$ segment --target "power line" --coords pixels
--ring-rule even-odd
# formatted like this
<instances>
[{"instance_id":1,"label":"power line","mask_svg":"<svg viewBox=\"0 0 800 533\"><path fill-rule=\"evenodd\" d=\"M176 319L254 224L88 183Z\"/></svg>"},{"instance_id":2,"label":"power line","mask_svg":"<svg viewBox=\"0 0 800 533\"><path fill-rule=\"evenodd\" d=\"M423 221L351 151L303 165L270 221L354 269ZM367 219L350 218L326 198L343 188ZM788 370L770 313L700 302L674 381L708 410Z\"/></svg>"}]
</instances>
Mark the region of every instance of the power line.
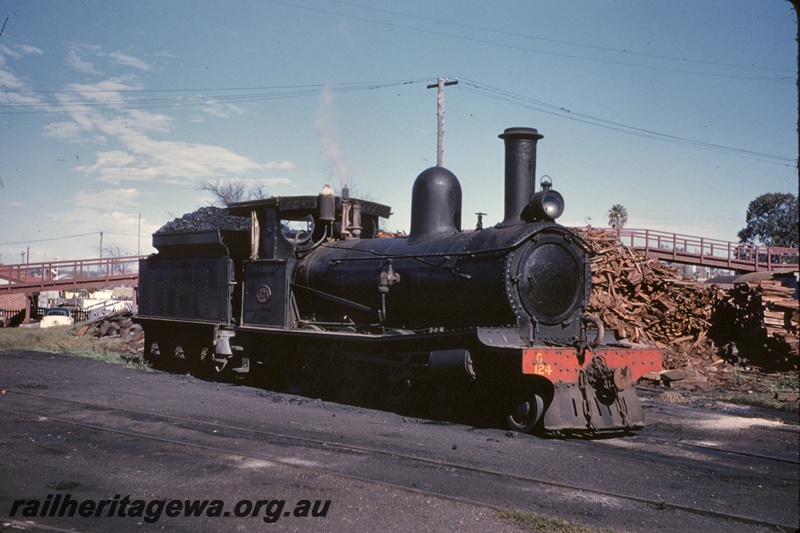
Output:
<instances>
[{"instance_id":1,"label":"power line","mask_svg":"<svg viewBox=\"0 0 800 533\"><path fill-rule=\"evenodd\" d=\"M0 114L23 113L51 113L66 112L72 107L98 107L127 105L139 108L178 107L206 105L210 103L240 103L276 99L315 96L325 87L340 93L380 89L422 83L423 79L355 82L328 85L323 84L307 85L287 85L268 87L231 87L207 89L207 91L220 92L263 91L250 93L213 96L175 97L110 100L90 100L55 103L41 102L0 105L0 109L11 107L47 108L40 111L0 111ZM575 121L655 140L788 166L797 165L796 159L675 136L573 111L562 106L548 103L462 77L461 90L481 96ZM137 89L115 90L104 90L94 89L85 91L12 91L8 92L54 94L63 93L139 93ZM192 92L197 89L164 89L141 91L151 93L169 93Z\"/></svg>"},{"instance_id":2,"label":"power line","mask_svg":"<svg viewBox=\"0 0 800 533\"><path fill-rule=\"evenodd\" d=\"M324 88L331 90L361 90L379 88L421 82L425 79L409 80L378 80L359 82L346 82L323 84L312 84L265 86L261 85L241 87L183 88L149 89L138 88L118 89L72 89L50 90L14 90L5 92L12 93L125 93L140 93L155 92L159 93L182 92L189 92L244 91L281 90L287 91L292 90L310 90L313 94Z\"/></svg>"},{"instance_id":3,"label":"power line","mask_svg":"<svg viewBox=\"0 0 800 533\"><path fill-rule=\"evenodd\" d=\"M27 244L45 242L77 238L95 235L101 232L94 232L57 237L47 238L34 240L30 240L14 242L0 243L0 246L20 245Z\"/></svg>"},{"instance_id":4,"label":"power line","mask_svg":"<svg viewBox=\"0 0 800 533\"><path fill-rule=\"evenodd\" d=\"M529 97L480 83L460 77L462 83L460 89L484 97L506 102L521 107L612 130L637 136L684 146L758 160L771 163L780 164L788 167L797 165L797 160L786 157L716 144L675 136L625 124L582 113L575 112L563 107L536 100Z\"/></svg>"},{"instance_id":5,"label":"power line","mask_svg":"<svg viewBox=\"0 0 800 533\"><path fill-rule=\"evenodd\" d=\"M295 8L376 24L471 42L510 49L560 57L651 70L737 79L752 79L756 80L788 83L794 80L790 75L784 76L751 76L698 71L641 64L613 60L609 60L559 52L548 51L536 48L505 43L437 30L432 30L353 15L344 14L340 12L313 7L299 5L280 0L270 0L271 2ZM706 62L707 65L743 68L738 65L728 65ZM782 72L789 72L783 69L764 69ZM561 44L574 44L562 40ZM662 56L662 59L678 59ZM482 28L487 31L497 31L486 28ZM433 22L437 19L429 19ZM389 12L396 14L401 13Z\"/></svg>"},{"instance_id":6,"label":"power line","mask_svg":"<svg viewBox=\"0 0 800 533\"><path fill-rule=\"evenodd\" d=\"M0 111L0 114L33 113L57 113L76 108L133 105L141 108L183 107L207 105L211 103L224 103L231 104L278 99L317 96L322 89L327 87L332 93L344 93L391 88L425 82L425 78L415 80L395 80L372 82L264 87L237 87L203 89L208 93L235 93L214 95L200 94L193 96L167 96L155 98L134 98L106 99L86 98L79 100L54 100L31 102L7 102L0 104L0 109L11 109L11 111ZM67 90L44 90L6 91L6 94L70 95L75 94L110 94L172 93L201 92L196 89L172 89L150 90L126 89L110 90L94 89L80 90L71 89ZM21 109L30 109L34 111L17 111Z\"/></svg>"},{"instance_id":7,"label":"power line","mask_svg":"<svg viewBox=\"0 0 800 533\"><path fill-rule=\"evenodd\" d=\"M639 52L583 43L540 37L475 25L459 23L447 20L426 17L347 2L343 0L327 0L330 2L349 6L364 10L379 12L446 25L488 32L531 40L585 48L626 55L640 56L650 58L712 66L787 73L794 74L784 69L728 63L723 63L712 61ZM339 15L345 17L348 15Z\"/></svg>"}]
</instances>

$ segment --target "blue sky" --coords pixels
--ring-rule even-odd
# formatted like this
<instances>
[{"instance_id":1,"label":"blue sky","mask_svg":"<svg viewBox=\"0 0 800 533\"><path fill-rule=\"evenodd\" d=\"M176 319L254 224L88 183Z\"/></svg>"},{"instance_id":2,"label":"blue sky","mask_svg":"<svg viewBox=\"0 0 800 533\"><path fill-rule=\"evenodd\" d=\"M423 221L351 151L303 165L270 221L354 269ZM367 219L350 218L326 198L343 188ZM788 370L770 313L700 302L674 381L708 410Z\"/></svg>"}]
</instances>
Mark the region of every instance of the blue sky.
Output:
<instances>
[{"instance_id":1,"label":"blue sky","mask_svg":"<svg viewBox=\"0 0 800 533\"><path fill-rule=\"evenodd\" d=\"M460 178L465 228L474 225L474 212L486 212L488 224L503 219L503 143L496 136L509 126L536 127L545 137L539 144L537 175L547 174L567 201L563 224L606 226L608 209L619 202L629 210L628 225L735 241L750 200L767 192L797 192L797 16L785 0L621 1L442 1L292 0L234 1L0 0L0 263L18 263L29 248L32 262L97 256L100 238L133 254L150 252L150 234L169 220L212 202L201 182L239 178L262 184L271 195L317 194L326 182L338 189L344 181L364 195L394 208L386 229L408 229L413 178L436 162L436 91L425 87L439 76L460 81L445 90L445 165Z\"/></svg>"}]
</instances>

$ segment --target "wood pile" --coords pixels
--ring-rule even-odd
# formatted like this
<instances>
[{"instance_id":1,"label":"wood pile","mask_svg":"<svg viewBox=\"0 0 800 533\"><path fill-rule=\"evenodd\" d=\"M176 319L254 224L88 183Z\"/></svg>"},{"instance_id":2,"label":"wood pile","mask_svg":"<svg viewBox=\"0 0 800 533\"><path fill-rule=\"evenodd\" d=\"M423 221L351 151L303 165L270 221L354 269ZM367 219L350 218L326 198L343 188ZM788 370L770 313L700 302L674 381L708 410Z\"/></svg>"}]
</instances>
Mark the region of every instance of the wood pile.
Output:
<instances>
[{"instance_id":1,"label":"wood pile","mask_svg":"<svg viewBox=\"0 0 800 533\"><path fill-rule=\"evenodd\" d=\"M144 333L141 326L132 322L133 312L130 310L121 310L74 326L74 331L77 336L81 336L90 335L96 337L120 337L134 343L143 342Z\"/></svg>"},{"instance_id":2,"label":"wood pile","mask_svg":"<svg viewBox=\"0 0 800 533\"><path fill-rule=\"evenodd\" d=\"M680 278L678 271L623 245L613 231L588 227L574 230L595 249L596 255L592 259L592 291L588 308L589 313L599 316L618 338L656 346L665 350L665 368L674 368L685 362L690 352L696 357L715 359L721 354L733 362L747 362L779 371L798 367L798 301L790 299L793 291L772 280L739 284L728 290ZM670 361L671 356L682 361Z\"/></svg>"},{"instance_id":3,"label":"wood pile","mask_svg":"<svg viewBox=\"0 0 800 533\"><path fill-rule=\"evenodd\" d=\"M710 333L718 345L724 348L729 358L746 360L756 365L779 370L786 370L798 367L798 329L800 325L800 307L797 300L792 299L793 289L782 286L779 282L772 280L760 281L735 284L720 301L717 306L713 328Z\"/></svg>"},{"instance_id":4,"label":"wood pile","mask_svg":"<svg viewBox=\"0 0 800 533\"><path fill-rule=\"evenodd\" d=\"M400 238L407 237L407 235L404 231L390 232L380 229L378 229L377 236L379 238Z\"/></svg>"},{"instance_id":5,"label":"wood pile","mask_svg":"<svg viewBox=\"0 0 800 533\"><path fill-rule=\"evenodd\" d=\"M576 232L595 249L596 255L591 259L592 273L592 290L588 311L600 317L619 339L627 338L631 342L655 345L661 348L690 341L696 347L703 343L709 330L716 300L721 296L720 291L696 282L681 280L678 271L623 245L612 231L587 227Z\"/></svg>"}]
</instances>

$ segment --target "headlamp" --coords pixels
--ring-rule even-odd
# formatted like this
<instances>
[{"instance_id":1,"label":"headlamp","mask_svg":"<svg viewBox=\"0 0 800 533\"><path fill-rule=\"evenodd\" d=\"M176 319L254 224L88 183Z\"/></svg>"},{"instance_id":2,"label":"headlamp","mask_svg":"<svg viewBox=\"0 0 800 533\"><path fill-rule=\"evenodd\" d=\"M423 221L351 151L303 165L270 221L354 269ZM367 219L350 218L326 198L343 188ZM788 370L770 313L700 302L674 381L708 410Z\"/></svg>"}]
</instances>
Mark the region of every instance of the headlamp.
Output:
<instances>
[{"instance_id":1,"label":"headlamp","mask_svg":"<svg viewBox=\"0 0 800 533\"><path fill-rule=\"evenodd\" d=\"M541 180L541 190L531 195L529 202L530 211L533 216L534 221L553 221L563 214L565 203L562 195L551 188L552 186L549 176L543 176Z\"/></svg>"}]
</instances>

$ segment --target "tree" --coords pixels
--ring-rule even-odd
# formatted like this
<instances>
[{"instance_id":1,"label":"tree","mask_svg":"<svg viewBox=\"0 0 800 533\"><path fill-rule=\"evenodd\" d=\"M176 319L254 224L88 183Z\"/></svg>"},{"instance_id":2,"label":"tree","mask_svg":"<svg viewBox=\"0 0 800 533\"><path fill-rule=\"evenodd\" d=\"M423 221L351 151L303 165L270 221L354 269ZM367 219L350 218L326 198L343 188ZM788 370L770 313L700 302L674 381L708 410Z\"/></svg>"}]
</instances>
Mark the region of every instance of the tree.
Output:
<instances>
[{"instance_id":1,"label":"tree","mask_svg":"<svg viewBox=\"0 0 800 533\"><path fill-rule=\"evenodd\" d=\"M628 216L626 208L620 204L615 204L608 212L608 222L610 227L620 229L624 227L627 222Z\"/></svg>"},{"instance_id":2,"label":"tree","mask_svg":"<svg viewBox=\"0 0 800 533\"><path fill-rule=\"evenodd\" d=\"M113 271L115 271L121 274L130 273L132 264L129 262L122 262L120 258L131 256L131 252L117 243L112 241L107 244L103 247L103 252L101 255L106 258L110 258L110 263Z\"/></svg>"},{"instance_id":3,"label":"tree","mask_svg":"<svg viewBox=\"0 0 800 533\"><path fill-rule=\"evenodd\" d=\"M746 215L746 227L736 234L742 243L760 244L765 246L788 247L797 247L800 242L798 235L798 200L792 193L767 193L758 197L749 204Z\"/></svg>"},{"instance_id":4,"label":"tree","mask_svg":"<svg viewBox=\"0 0 800 533\"><path fill-rule=\"evenodd\" d=\"M243 177L238 179L229 181L217 180L213 182L206 181L200 185L199 190L211 192L216 198L215 204L221 207L224 207L230 204L247 200L267 197L267 192L265 186L261 183L255 183L249 184Z\"/></svg>"}]
</instances>

